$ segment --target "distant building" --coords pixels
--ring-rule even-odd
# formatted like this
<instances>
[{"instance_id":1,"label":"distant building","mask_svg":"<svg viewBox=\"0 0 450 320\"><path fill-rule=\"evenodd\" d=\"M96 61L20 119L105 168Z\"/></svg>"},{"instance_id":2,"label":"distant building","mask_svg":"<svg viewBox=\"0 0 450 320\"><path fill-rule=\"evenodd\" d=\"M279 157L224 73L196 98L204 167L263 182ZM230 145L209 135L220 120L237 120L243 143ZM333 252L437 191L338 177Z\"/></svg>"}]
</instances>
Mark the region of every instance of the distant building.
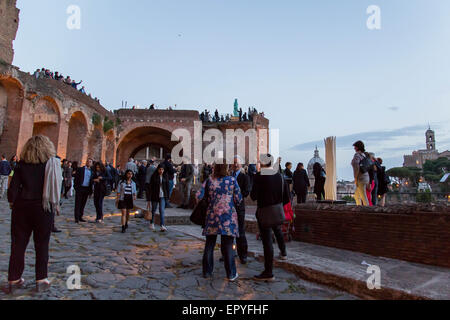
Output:
<instances>
[{"instance_id":1,"label":"distant building","mask_svg":"<svg viewBox=\"0 0 450 320\"><path fill-rule=\"evenodd\" d=\"M425 133L426 137L426 149L414 151L411 155L404 155L404 162L403 167L413 167L422 169L424 164L428 160L436 160L442 157L446 157L446 158L450 159L450 151L446 151L441 153L440 154L436 148L435 133L430 127Z\"/></svg>"},{"instance_id":2,"label":"distant building","mask_svg":"<svg viewBox=\"0 0 450 320\"><path fill-rule=\"evenodd\" d=\"M309 161L307 168L308 174L308 178L309 176L311 186L314 186L315 184L315 178L313 172L313 167L315 163L319 163L324 169L325 167L325 161L320 157L318 147L317 149L317 145L314 153L314 157Z\"/></svg>"}]
</instances>

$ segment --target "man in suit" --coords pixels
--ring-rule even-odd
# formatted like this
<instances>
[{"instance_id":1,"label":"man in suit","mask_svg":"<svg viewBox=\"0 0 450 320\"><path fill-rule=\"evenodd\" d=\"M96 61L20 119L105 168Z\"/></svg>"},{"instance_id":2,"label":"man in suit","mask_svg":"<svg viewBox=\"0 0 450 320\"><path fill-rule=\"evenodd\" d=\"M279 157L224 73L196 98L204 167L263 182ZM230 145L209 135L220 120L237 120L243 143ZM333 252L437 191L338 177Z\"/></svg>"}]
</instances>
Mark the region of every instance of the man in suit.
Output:
<instances>
[{"instance_id":1,"label":"man in suit","mask_svg":"<svg viewBox=\"0 0 450 320\"><path fill-rule=\"evenodd\" d=\"M297 203L300 204L306 203L307 196L308 192L308 188L310 187L310 181L308 177L308 175L304 167L303 163L299 163L295 172L294 171L293 180L293 187L294 191L297 196Z\"/></svg>"},{"instance_id":2,"label":"man in suit","mask_svg":"<svg viewBox=\"0 0 450 320\"><path fill-rule=\"evenodd\" d=\"M185 158L183 163L179 177L180 179L180 183L182 198L182 202L180 206L178 208L188 209L190 204L190 202L191 190L194 177L194 169L192 165L188 163L188 159Z\"/></svg>"},{"instance_id":3,"label":"man in suit","mask_svg":"<svg viewBox=\"0 0 450 320\"><path fill-rule=\"evenodd\" d=\"M249 196L250 192L250 180L247 174L242 169L242 161L240 156L236 156L234 160L233 168L233 175L236 179L240 188L243 200L240 204L236 209L238 217L238 222L239 236L236 240L237 248L237 252L242 265L247 263L248 250L248 246L245 231L245 198Z\"/></svg>"},{"instance_id":4,"label":"man in suit","mask_svg":"<svg viewBox=\"0 0 450 320\"><path fill-rule=\"evenodd\" d=\"M83 222L87 222L83 218L85 205L89 197L92 193L93 187L93 176L92 171L93 161L92 159L88 159L85 166L78 168L76 172L74 181L75 197L75 211L74 209L75 221L76 223Z\"/></svg>"}]
</instances>

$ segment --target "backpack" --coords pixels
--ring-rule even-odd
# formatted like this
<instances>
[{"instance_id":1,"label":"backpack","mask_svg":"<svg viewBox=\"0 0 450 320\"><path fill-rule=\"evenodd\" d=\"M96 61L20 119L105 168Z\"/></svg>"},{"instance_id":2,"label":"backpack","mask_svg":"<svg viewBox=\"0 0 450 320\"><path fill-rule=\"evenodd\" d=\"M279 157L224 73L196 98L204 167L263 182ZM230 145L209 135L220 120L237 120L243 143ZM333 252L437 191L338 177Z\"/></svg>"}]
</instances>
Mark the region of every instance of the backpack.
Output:
<instances>
[{"instance_id":1,"label":"backpack","mask_svg":"<svg viewBox=\"0 0 450 320\"><path fill-rule=\"evenodd\" d=\"M359 165L359 169L360 173L364 174L369 172L370 168L373 164L372 160L366 155L364 155L364 158L360 161Z\"/></svg>"}]
</instances>

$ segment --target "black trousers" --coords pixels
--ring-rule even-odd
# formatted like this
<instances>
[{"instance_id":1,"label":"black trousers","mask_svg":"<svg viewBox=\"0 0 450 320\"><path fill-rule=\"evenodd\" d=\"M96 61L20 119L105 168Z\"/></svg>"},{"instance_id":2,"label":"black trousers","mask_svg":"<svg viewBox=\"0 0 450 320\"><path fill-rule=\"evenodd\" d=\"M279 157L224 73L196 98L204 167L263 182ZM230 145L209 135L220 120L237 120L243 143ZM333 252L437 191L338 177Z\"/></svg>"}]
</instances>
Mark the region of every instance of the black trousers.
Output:
<instances>
[{"instance_id":1,"label":"black trousers","mask_svg":"<svg viewBox=\"0 0 450 320\"><path fill-rule=\"evenodd\" d=\"M64 197L67 197L67 195L71 188L71 186L64 186Z\"/></svg>"},{"instance_id":2,"label":"black trousers","mask_svg":"<svg viewBox=\"0 0 450 320\"><path fill-rule=\"evenodd\" d=\"M97 192L99 193L94 192L94 203L96 210L96 220L103 220L103 207L104 199L105 195L103 193Z\"/></svg>"},{"instance_id":3,"label":"black trousers","mask_svg":"<svg viewBox=\"0 0 450 320\"><path fill-rule=\"evenodd\" d=\"M88 198L91 193L91 191L89 187L81 187L77 189L75 193L75 207L74 211L75 221L78 222L83 217L84 213L84 211Z\"/></svg>"},{"instance_id":4,"label":"black trousers","mask_svg":"<svg viewBox=\"0 0 450 320\"><path fill-rule=\"evenodd\" d=\"M239 237L236 239L237 251L238 255L241 261L242 260L247 259L248 253L248 245L246 237L245 226L245 208L243 209L237 210L238 220Z\"/></svg>"},{"instance_id":5,"label":"black trousers","mask_svg":"<svg viewBox=\"0 0 450 320\"><path fill-rule=\"evenodd\" d=\"M35 267L36 281L47 279L49 254L49 244L54 217L52 213L48 212L44 212L42 205L42 201L22 201L19 203L15 204L12 211L11 232L11 253L9 265L8 281L16 281L20 279L24 271L25 259L25 253L32 233L36 255L35 262Z\"/></svg>"},{"instance_id":6,"label":"black trousers","mask_svg":"<svg viewBox=\"0 0 450 320\"><path fill-rule=\"evenodd\" d=\"M264 272L265 275L273 276L273 262L274 254L273 245L272 230L275 235L276 240L278 244L279 249L282 255L286 255L286 247L282 231L281 226L270 228L262 228L261 224L258 222L259 229L263 244L264 252L265 269Z\"/></svg>"},{"instance_id":7,"label":"black trousers","mask_svg":"<svg viewBox=\"0 0 450 320\"><path fill-rule=\"evenodd\" d=\"M298 193L297 194L297 203L300 204L306 203L307 197L307 189L303 190L302 190Z\"/></svg>"}]
</instances>

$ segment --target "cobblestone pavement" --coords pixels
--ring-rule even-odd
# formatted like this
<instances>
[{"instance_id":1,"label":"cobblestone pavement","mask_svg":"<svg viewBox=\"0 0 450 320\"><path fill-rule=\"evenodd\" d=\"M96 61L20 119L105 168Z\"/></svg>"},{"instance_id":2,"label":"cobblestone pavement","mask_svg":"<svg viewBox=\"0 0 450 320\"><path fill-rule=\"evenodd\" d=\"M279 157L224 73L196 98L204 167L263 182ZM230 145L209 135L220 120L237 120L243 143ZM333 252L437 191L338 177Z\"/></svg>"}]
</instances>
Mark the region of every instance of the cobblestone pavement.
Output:
<instances>
[{"instance_id":1,"label":"cobblestone pavement","mask_svg":"<svg viewBox=\"0 0 450 320\"><path fill-rule=\"evenodd\" d=\"M56 224L63 232L52 236L50 249L49 277L53 285L46 293L34 293L34 255L32 242L27 252L24 277L27 281L25 288L16 291L14 296L7 296L0 292L0 299L50 299L85 300L134 299L138 300L157 299L197 300L210 299L226 300L231 299L249 300L254 299L268 300L281 299L285 300L310 299L356 299L349 294L301 280L296 276L281 269L275 269L277 280L272 283L257 283L250 278L262 271L263 264L250 258L247 266L237 264L240 280L235 283L226 282L223 264L219 262L219 250L215 255L215 274L212 280L202 279L201 261L204 242L174 231L166 233L150 231L147 223L142 219L132 218L128 232L124 234L120 234L120 217L112 199L105 199L105 225L95 225L95 210L90 199L84 214L90 222L77 226L73 221L73 200L65 200L61 216L56 218ZM8 264L10 249L10 209L6 202L0 201L0 280L3 285L7 279ZM67 268L72 265L80 266L82 277L82 290L67 290L66 280L71 276L67 272Z\"/></svg>"}]
</instances>

